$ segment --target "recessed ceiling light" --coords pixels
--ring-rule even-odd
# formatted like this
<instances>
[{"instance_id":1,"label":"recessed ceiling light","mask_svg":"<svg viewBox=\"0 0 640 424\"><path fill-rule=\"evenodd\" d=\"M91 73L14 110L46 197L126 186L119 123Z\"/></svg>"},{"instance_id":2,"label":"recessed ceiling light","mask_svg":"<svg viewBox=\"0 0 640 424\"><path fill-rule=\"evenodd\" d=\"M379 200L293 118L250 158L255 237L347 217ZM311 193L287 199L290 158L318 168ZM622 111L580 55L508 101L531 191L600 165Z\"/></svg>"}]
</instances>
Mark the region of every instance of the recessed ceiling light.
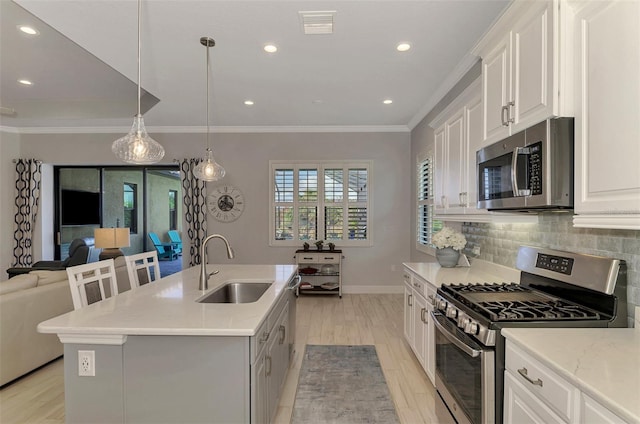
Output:
<instances>
[{"instance_id":1,"label":"recessed ceiling light","mask_svg":"<svg viewBox=\"0 0 640 424\"><path fill-rule=\"evenodd\" d=\"M31 81L24 79L20 79L17 81L21 84L25 85L29 85L29 86L33 84Z\"/></svg>"},{"instance_id":2,"label":"recessed ceiling light","mask_svg":"<svg viewBox=\"0 0 640 424\"><path fill-rule=\"evenodd\" d=\"M244 104L248 106L254 105L254 102L251 100L246 100L245 99Z\"/></svg>"},{"instance_id":3,"label":"recessed ceiling light","mask_svg":"<svg viewBox=\"0 0 640 424\"><path fill-rule=\"evenodd\" d=\"M408 51L411 47L412 46L408 43L403 43L405 42L398 44L396 48L397 48L398 51L403 52Z\"/></svg>"},{"instance_id":4,"label":"recessed ceiling light","mask_svg":"<svg viewBox=\"0 0 640 424\"><path fill-rule=\"evenodd\" d=\"M277 51L278 50L276 46L272 44L268 44L264 46L264 50L269 53L273 53Z\"/></svg>"},{"instance_id":5,"label":"recessed ceiling light","mask_svg":"<svg viewBox=\"0 0 640 424\"><path fill-rule=\"evenodd\" d=\"M386 99L382 102L386 105L392 104L394 102L390 99Z\"/></svg>"},{"instance_id":6,"label":"recessed ceiling light","mask_svg":"<svg viewBox=\"0 0 640 424\"><path fill-rule=\"evenodd\" d=\"M39 30L38 32L35 28L25 25L18 25L17 28L22 32L29 35L39 35Z\"/></svg>"}]
</instances>

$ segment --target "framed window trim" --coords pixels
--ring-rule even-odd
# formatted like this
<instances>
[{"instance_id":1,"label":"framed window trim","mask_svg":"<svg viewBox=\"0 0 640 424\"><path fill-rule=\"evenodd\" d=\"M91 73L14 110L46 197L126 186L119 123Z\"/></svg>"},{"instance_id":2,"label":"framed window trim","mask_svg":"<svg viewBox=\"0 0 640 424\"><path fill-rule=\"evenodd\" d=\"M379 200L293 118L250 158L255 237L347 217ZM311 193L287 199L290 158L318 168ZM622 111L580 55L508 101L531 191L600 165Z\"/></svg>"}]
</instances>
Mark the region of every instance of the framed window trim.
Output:
<instances>
[{"instance_id":1,"label":"framed window trim","mask_svg":"<svg viewBox=\"0 0 640 424\"><path fill-rule=\"evenodd\" d=\"M432 151L427 151L418 155L416 159L416 175L415 179L416 185L416 226L415 230L416 244L416 249L423 253L435 256L435 248L431 243L431 236L433 235L435 210L434 209L434 191L433 187L434 181L434 165L435 167L434 155ZM426 207L428 215L426 226L424 220L421 210ZM428 183L427 194L425 197L423 185ZM428 168L425 174L425 164Z\"/></svg>"},{"instance_id":2,"label":"framed window trim","mask_svg":"<svg viewBox=\"0 0 640 424\"><path fill-rule=\"evenodd\" d=\"M309 206L313 204L317 204L317 236L319 240L325 241L325 250L328 242L333 242L338 249L342 247L373 247L373 234L372 230L373 214L373 160L356 160L352 161L330 160L316 161L292 160L269 160L270 169L269 182L269 245L275 247L301 247L305 240L297 240L298 228L298 213L299 207ZM325 169L342 169L345 176L349 175L349 169L367 169L367 202L350 202L348 194L349 185L344 183L344 194L342 202L332 202L325 199L325 189L324 184L318 184L317 202L301 202L298 198L298 190L299 186L298 173L300 169L317 169L319 178L324 175ZM293 206L294 214L292 229L294 236L292 240L275 240L275 214L276 206ZM338 240L327 240L325 232L325 208L333 206L343 206L344 225L343 238ZM275 171L284 169L292 169L294 173L293 202L275 202ZM366 239L349 239L348 218L349 208L366 208L367 213L366 220ZM316 240L306 240L311 246L311 250L315 250L314 244Z\"/></svg>"}]
</instances>

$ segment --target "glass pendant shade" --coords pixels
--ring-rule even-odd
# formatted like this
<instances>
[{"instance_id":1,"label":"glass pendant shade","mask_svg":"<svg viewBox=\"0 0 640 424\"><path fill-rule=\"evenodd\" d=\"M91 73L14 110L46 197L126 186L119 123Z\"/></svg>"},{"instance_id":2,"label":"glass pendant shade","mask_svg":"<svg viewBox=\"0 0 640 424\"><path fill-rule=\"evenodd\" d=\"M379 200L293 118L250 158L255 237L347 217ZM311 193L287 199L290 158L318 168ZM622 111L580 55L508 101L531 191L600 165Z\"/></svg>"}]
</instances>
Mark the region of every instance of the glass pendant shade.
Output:
<instances>
[{"instance_id":1,"label":"glass pendant shade","mask_svg":"<svg viewBox=\"0 0 640 424\"><path fill-rule=\"evenodd\" d=\"M138 19L137 76L137 110L132 127L128 134L118 139L112 143L112 152L121 160L127 163L136 164L151 164L160 161L164 156L165 152L163 147L149 136L146 130L141 112L141 6L141 0L138 0Z\"/></svg>"},{"instance_id":2,"label":"glass pendant shade","mask_svg":"<svg viewBox=\"0 0 640 424\"><path fill-rule=\"evenodd\" d=\"M223 178L226 172L224 168L216 162L213 156L213 153L211 149L207 149L207 154L206 158L195 167L193 171L195 177L201 180L206 181L215 181L219 180Z\"/></svg>"},{"instance_id":3,"label":"glass pendant shade","mask_svg":"<svg viewBox=\"0 0 640 424\"><path fill-rule=\"evenodd\" d=\"M113 142L112 147L112 152L122 161L133 164L151 164L160 161L164 156L165 152L162 146L149 136L145 128L143 117L140 114L136 115L131 129L129 133Z\"/></svg>"},{"instance_id":4,"label":"glass pendant shade","mask_svg":"<svg viewBox=\"0 0 640 424\"><path fill-rule=\"evenodd\" d=\"M224 168L215 161L212 150L210 146L209 106L209 85L210 69L209 48L215 46L215 41L209 37L200 37L200 43L206 47L206 123L206 143L207 141L206 157L193 170L194 176L199 179L208 182L217 181L223 178L226 172Z\"/></svg>"}]
</instances>

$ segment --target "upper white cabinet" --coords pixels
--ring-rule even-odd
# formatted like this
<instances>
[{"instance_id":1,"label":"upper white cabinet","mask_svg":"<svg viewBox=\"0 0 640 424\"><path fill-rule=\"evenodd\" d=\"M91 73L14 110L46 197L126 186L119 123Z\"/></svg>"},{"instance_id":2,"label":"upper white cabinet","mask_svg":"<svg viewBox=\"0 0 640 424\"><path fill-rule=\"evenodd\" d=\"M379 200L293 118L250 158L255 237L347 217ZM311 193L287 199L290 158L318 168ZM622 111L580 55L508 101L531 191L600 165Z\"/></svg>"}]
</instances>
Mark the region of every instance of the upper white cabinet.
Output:
<instances>
[{"instance_id":1,"label":"upper white cabinet","mask_svg":"<svg viewBox=\"0 0 640 424\"><path fill-rule=\"evenodd\" d=\"M473 83L437 117L430 125L437 127L434 133L435 154L434 197L436 215L466 215L487 214L486 210L477 210L476 165L476 151L482 147L482 104L480 94L480 79Z\"/></svg>"},{"instance_id":2,"label":"upper white cabinet","mask_svg":"<svg viewBox=\"0 0 640 424\"><path fill-rule=\"evenodd\" d=\"M574 84L575 106L575 206L574 227L640 229L640 1L570 1L574 14L574 65L576 70Z\"/></svg>"},{"instance_id":3,"label":"upper white cabinet","mask_svg":"<svg viewBox=\"0 0 640 424\"><path fill-rule=\"evenodd\" d=\"M567 19L559 1L539 1L514 2L474 49L474 53L482 58L483 138L483 145L491 144L552 116L572 116L572 98L567 76L571 70L570 61L566 58L567 42L560 32L568 26L560 23Z\"/></svg>"}]
</instances>

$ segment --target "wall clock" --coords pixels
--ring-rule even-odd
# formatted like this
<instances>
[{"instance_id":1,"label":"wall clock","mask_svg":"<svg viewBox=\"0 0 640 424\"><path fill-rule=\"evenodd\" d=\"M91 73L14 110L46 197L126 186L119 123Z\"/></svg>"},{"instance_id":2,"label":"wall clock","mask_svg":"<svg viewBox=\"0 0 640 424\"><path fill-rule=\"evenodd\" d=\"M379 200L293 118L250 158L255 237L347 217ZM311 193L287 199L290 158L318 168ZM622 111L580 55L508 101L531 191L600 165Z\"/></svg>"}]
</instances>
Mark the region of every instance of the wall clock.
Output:
<instances>
[{"instance_id":1,"label":"wall clock","mask_svg":"<svg viewBox=\"0 0 640 424\"><path fill-rule=\"evenodd\" d=\"M207 209L212 216L217 220L221 222L231 222L237 220L244 210L245 202L243 193L238 189L231 185L224 185L215 187L213 193L207 195L206 204Z\"/></svg>"}]
</instances>

